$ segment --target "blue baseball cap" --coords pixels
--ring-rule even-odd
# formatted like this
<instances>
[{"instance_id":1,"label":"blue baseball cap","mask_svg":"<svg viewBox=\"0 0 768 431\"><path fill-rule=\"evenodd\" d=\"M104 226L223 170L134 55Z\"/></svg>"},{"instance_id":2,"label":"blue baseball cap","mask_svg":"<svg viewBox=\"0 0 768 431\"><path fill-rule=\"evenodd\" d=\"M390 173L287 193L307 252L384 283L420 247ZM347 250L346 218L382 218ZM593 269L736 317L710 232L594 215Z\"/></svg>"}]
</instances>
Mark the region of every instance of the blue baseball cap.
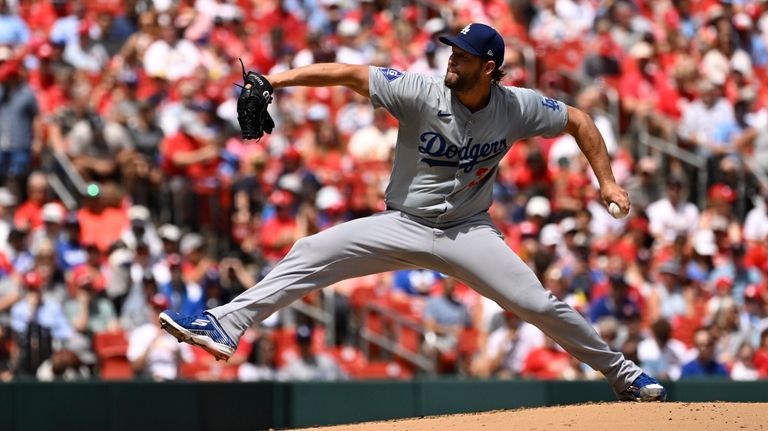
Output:
<instances>
[{"instance_id":1,"label":"blue baseball cap","mask_svg":"<svg viewBox=\"0 0 768 431\"><path fill-rule=\"evenodd\" d=\"M458 47L474 55L490 60L494 61L497 69L501 67L504 59L505 45L502 37L495 29L487 25L480 23L472 23L465 26L456 36L440 36L438 39L444 44Z\"/></svg>"}]
</instances>

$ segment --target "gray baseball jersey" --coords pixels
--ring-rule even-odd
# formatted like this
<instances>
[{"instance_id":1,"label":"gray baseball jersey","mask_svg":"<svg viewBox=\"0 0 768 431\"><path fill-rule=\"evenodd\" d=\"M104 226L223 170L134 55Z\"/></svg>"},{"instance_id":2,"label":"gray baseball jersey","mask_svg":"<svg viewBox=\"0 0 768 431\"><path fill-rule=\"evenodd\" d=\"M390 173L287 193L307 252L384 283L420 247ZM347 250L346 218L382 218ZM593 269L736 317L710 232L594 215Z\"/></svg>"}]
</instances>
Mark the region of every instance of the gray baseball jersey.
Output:
<instances>
[{"instance_id":1,"label":"gray baseball jersey","mask_svg":"<svg viewBox=\"0 0 768 431\"><path fill-rule=\"evenodd\" d=\"M351 277L406 268L429 268L460 280L542 330L575 357L603 373L618 393L627 388L641 372L635 364L609 348L580 314L545 289L532 271L507 245L486 211L491 203L493 182L499 162L514 141L530 136L560 134L567 121L566 105L525 89L494 87L488 107L474 113L469 112L440 81L418 75L372 67L369 71L371 100L374 105L386 108L399 119L400 127L391 182L386 193L388 211L340 224L298 241L287 255L262 281L227 304L208 310L234 340L250 326L312 291Z\"/></svg>"},{"instance_id":2,"label":"gray baseball jersey","mask_svg":"<svg viewBox=\"0 0 768 431\"><path fill-rule=\"evenodd\" d=\"M556 136L562 132L567 122L567 107L563 103L543 96L532 90L514 87L493 86L488 106L474 113L470 112L440 80L422 75L402 72L390 68L369 67L369 88L371 100L375 107L383 107L400 121L392 175L385 196L387 206L430 221L437 224L454 224L487 210L492 202L492 190L499 163L515 141L534 136Z\"/></svg>"}]
</instances>

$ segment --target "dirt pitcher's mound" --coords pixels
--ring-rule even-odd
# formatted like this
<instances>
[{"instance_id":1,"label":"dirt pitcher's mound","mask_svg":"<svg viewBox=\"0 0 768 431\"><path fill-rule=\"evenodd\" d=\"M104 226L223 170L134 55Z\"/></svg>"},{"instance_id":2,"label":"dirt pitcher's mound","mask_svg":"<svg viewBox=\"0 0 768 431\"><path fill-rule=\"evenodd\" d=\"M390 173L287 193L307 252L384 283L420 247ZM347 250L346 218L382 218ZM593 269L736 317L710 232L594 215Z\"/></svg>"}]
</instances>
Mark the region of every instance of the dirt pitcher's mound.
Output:
<instances>
[{"instance_id":1,"label":"dirt pitcher's mound","mask_svg":"<svg viewBox=\"0 0 768 431\"><path fill-rule=\"evenodd\" d=\"M559 430L578 431L614 430L631 429L689 431L768 430L768 403L733 403L717 402L695 403L621 403L617 402L514 410L397 420L311 429L313 431L444 431L477 430L486 431L529 430L552 431Z\"/></svg>"}]
</instances>

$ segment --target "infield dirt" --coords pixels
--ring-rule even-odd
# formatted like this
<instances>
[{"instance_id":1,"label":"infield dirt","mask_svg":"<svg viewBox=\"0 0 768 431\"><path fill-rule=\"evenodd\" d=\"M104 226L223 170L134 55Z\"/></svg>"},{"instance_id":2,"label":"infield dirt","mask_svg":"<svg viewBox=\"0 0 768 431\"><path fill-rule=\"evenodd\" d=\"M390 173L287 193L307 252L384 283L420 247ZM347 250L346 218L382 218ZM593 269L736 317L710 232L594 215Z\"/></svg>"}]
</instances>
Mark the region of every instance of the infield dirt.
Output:
<instances>
[{"instance_id":1,"label":"infield dirt","mask_svg":"<svg viewBox=\"0 0 768 431\"><path fill-rule=\"evenodd\" d=\"M560 430L577 431L621 430L626 429L691 431L768 430L768 403L729 403L721 402L687 403L676 402L662 403L621 403L617 402L535 408L395 420L328 427L319 427L304 429L315 431L450 431L476 430L487 431L527 430L556 431Z\"/></svg>"}]
</instances>

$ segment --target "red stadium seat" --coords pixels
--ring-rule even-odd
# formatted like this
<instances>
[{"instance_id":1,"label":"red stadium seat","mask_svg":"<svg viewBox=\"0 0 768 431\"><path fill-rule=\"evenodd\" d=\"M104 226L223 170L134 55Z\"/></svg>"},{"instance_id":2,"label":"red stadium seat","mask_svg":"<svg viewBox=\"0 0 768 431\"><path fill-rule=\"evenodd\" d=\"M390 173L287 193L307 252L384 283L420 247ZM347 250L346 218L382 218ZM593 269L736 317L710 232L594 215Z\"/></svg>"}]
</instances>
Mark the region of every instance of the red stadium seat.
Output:
<instances>
[{"instance_id":1,"label":"red stadium seat","mask_svg":"<svg viewBox=\"0 0 768 431\"><path fill-rule=\"evenodd\" d=\"M352 377L362 380L369 379L407 379L411 377L411 373L396 362L392 361L377 361L375 362L371 362L362 367L357 369L352 373Z\"/></svg>"},{"instance_id":2,"label":"red stadium seat","mask_svg":"<svg viewBox=\"0 0 768 431\"><path fill-rule=\"evenodd\" d=\"M125 356L127 352L128 342L125 332L122 330L102 332L94 334L93 343L93 347L96 354L101 358L105 358L119 356Z\"/></svg>"},{"instance_id":3,"label":"red stadium seat","mask_svg":"<svg viewBox=\"0 0 768 431\"><path fill-rule=\"evenodd\" d=\"M298 350L298 346L296 340L296 335L295 330L291 329L280 328L273 330L272 335L275 346L275 360L278 367L283 366L290 355L295 354Z\"/></svg>"},{"instance_id":4,"label":"red stadium seat","mask_svg":"<svg viewBox=\"0 0 768 431\"><path fill-rule=\"evenodd\" d=\"M112 357L101 358L99 365L99 377L103 380L130 380L134 378L134 372L129 360L124 356L112 356Z\"/></svg>"},{"instance_id":5,"label":"red stadium seat","mask_svg":"<svg viewBox=\"0 0 768 431\"><path fill-rule=\"evenodd\" d=\"M366 286L360 286L351 291L350 298L349 297L350 304L354 310L358 311L363 308L366 304L370 303L376 299L377 295L374 287Z\"/></svg>"},{"instance_id":6,"label":"red stadium seat","mask_svg":"<svg viewBox=\"0 0 768 431\"><path fill-rule=\"evenodd\" d=\"M465 356L470 357L476 353L479 348L479 331L474 328L467 328L462 331L459 336L457 349L460 356Z\"/></svg>"},{"instance_id":7,"label":"red stadium seat","mask_svg":"<svg viewBox=\"0 0 768 431\"><path fill-rule=\"evenodd\" d=\"M126 355L127 353L128 343L125 332L121 330L115 331L101 332L94 334L93 343L93 348L99 359L99 375L101 379L108 380L126 380L133 379L134 375L133 369Z\"/></svg>"},{"instance_id":8,"label":"red stadium seat","mask_svg":"<svg viewBox=\"0 0 768 431\"><path fill-rule=\"evenodd\" d=\"M204 380L211 375L210 364L203 362L195 361L193 362L182 362L179 366L179 370L178 374L180 379L195 380Z\"/></svg>"}]
</instances>

